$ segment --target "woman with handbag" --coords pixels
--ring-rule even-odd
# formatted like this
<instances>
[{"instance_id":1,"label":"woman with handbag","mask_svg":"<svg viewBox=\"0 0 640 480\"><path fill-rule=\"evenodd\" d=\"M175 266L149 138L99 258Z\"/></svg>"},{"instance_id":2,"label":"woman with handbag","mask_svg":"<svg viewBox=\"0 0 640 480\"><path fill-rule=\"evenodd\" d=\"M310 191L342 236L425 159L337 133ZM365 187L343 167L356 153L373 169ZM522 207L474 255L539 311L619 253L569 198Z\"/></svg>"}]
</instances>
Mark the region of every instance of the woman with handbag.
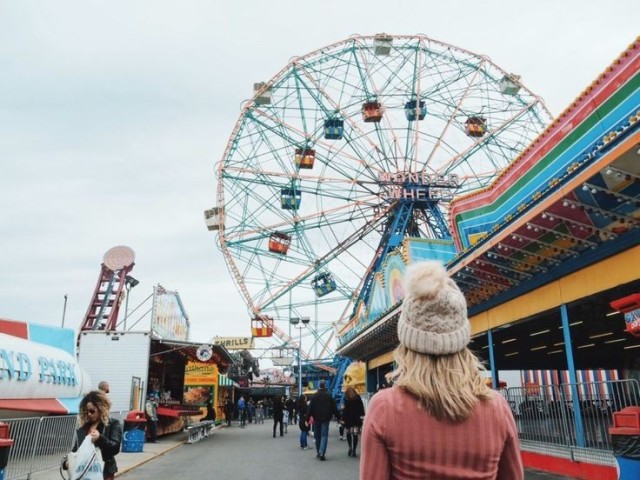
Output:
<instances>
[{"instance_id":1,"label":"woman with handbag","mask_svg":"<svg viewBox=\"0 0 640 480\"><path fill-rule=\"evenodd\" d=\"M122 436L122 429L119 421L109 417L111 403L106 394L100 391L91 391L81 400L79 408L79 422L80 426L77 430L72 452L76 452L82 445L85 439L89 438L91 442L100 452L104 463L103 470L103 480L113 480L118 468L114 457L119 453Z\"/></svg>"}]
</instances>

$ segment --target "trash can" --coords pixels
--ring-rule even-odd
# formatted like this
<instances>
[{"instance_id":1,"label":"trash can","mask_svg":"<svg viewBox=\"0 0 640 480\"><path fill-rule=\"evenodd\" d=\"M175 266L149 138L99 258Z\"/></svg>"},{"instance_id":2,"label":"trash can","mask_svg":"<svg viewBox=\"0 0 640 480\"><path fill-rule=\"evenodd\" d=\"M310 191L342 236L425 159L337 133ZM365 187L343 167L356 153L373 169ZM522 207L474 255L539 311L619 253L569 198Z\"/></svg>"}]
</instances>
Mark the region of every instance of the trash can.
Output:
<instances>
[{"instance_id":1,"label":"trash can","mask_svg":"<svg viewBox=\"0 0 640 480\"><path fill-rule=\"evenodd\" d=\"M146 429L146 414L142 411L133 410L129 412L123 422L123 435L122 452L142 452L145 441Z\"/></svg>"},{"instance_id":2,"label":"trash can","mask_svg":"<svg viewBox=\"0 0 640 480\"><path fill-rule=\"evenodd\" d=\"M640 479L640 406L627 407L613 414L613 426L609 428L618 469L618 480L635 480Z\"/></svg>"},{"instance_id":3,"label":"trash can","mask_svg":"<svg viewBox=\"0 0 640 480\"><path fill-rule=\"evenodd\" d=\"M4 473L6 467L8 463L9 452L12 445L13 445L14 441L8 438L9 434L9 425L5 423L0 422L0 480L4 480L5 476Z\"/></svg>"}]
</instances>

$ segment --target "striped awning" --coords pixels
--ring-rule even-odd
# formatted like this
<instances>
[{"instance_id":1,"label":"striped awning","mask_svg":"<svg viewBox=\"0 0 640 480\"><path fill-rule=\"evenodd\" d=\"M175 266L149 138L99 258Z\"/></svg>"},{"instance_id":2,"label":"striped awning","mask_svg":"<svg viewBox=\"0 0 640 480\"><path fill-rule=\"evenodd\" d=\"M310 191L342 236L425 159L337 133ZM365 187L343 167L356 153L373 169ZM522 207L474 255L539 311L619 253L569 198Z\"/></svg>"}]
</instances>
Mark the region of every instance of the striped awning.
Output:
<instances>
[{"instance_id":1,"label":"striped awning","mask_svg":"<svg viewBox=\"0 0 640 480\"><path fill-rule=\"evenodd\" d=\"M218 379L218 383L219 387L234 387L239 388L239 385L228 377L227 375L219 374Z\"/></svg>"}]
</instances>

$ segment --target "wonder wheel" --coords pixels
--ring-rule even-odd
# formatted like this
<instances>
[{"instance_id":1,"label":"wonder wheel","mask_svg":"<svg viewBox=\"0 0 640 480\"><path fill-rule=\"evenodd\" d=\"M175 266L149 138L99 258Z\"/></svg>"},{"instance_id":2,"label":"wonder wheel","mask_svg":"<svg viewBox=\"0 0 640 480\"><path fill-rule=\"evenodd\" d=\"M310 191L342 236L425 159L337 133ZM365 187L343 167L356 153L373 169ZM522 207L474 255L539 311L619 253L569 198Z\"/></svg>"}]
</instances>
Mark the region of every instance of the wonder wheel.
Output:
<instances>
[{"instance_id":1,"label":"wonder wheel","mask_svg":"<svg viewBox=\"0 0 640 480\"><path fill-rule=\"evenodd\" d=\"M217 170L217 207L207 212L211 229L218 231L219 243L233 277L247 304L252 318L286 343L298 344L298 332L291 332L290 318L311 318L307 328L300 331L305 357L319 358L331 353L334 324L349 318L355 302L368 297L371 278L388 252L397 247L406 236L449 239L448 206L453 196L483 188L542 131L551 118L541 99L523 86L518 77L499 68L489 58L424 36L395 36L380 34L373 36L355 36L294 59L268 81L254 84L254 95L244 105Z\"/></svg>"}]
</instances>

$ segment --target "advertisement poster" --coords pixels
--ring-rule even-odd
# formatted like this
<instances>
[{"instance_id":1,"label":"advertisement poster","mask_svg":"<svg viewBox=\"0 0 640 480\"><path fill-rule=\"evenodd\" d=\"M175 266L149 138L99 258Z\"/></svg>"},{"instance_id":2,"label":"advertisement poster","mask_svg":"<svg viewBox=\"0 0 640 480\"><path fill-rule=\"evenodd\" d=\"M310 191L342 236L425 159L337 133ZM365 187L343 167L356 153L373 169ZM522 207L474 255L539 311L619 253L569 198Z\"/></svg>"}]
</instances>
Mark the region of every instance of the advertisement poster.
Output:
<instances>
[{"instance_id":1,"label":"advertisement poster","mask_svg":"<svg viewBox=\"0 0 640 480\"><path fill-rule=\"evenodd\" d=\"M168 291L160 286L154 287L154 295L151 326L152 331L155 337L169 340L188 341L189 333L189 320L186 314L180 298L177 292Z\"/></svg>"},{"instance_id":2,"label":"advertisement poster","mask_svg":"<svg viewBox=\"0 0 640 480\"><path fill-rule=\"evenodd\" d=\"M185 368L183 403L187 405L200 406L205 406L211 400L216 398L215 396L217 388L218 378L218 370L215 364L195 362L188 362Z\"/></svg>"}]
</instances>

